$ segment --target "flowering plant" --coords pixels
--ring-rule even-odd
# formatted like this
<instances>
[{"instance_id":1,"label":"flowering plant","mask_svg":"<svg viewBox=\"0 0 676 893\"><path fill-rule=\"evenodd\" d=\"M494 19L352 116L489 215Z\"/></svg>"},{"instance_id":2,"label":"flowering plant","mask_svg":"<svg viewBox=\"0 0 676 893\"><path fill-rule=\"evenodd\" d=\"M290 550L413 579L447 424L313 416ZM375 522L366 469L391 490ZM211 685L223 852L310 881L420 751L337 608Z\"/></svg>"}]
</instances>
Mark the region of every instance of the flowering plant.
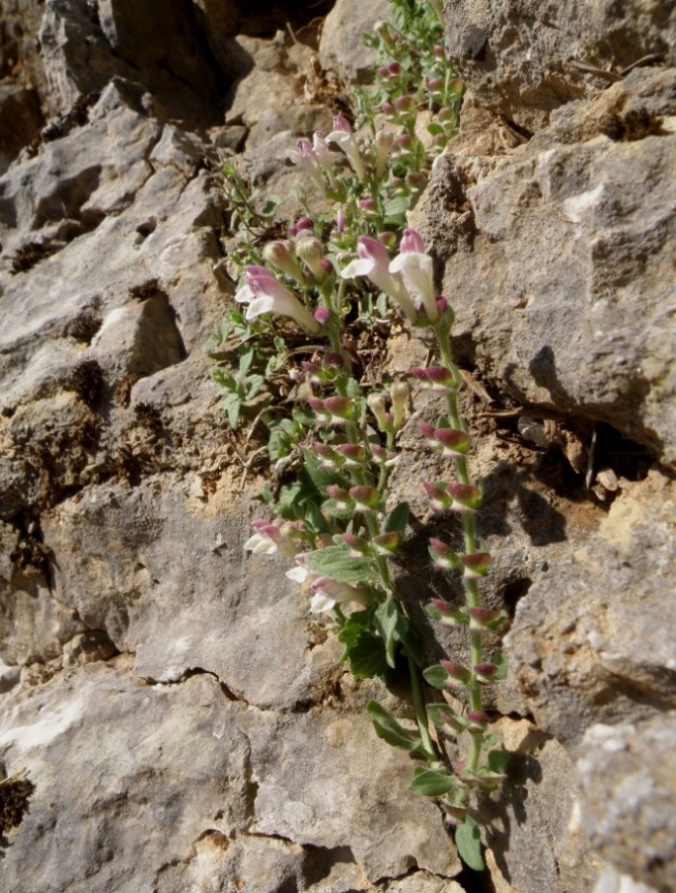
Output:
<instances>
[{"instance_id":1,"label":"flowering plant","mask_svg":"<svg viewBox=\"0 0 676 893\"><path fill-rule=\"evenodd\" d=\"M300 140L291 160L308 173L325 203L315 211L303 195L305 214L287 227L287 239L268 239L262 252L250 249L234 301L247 311L233 311L231 328L265 367L264 377L272 386L283 367L292 411L279 417L280 401L268 400L255 418L269 427L268 449L279 479L270 483L266 496L276 518L255 520L245 549L258 556L283 555L290 561L287 576L307 594L309 610L334 627L353 676L386 678L403 662L407 665L416 725L407 729L374 700L367 708L378 735L416 760L412 790L440 799L449 822L455 824L458 850L470 867L482 867L478 827L473 814L473 794L495 788L501 782L505 756L489 733L482 688L504 676L505 662L500 653L487 653L486 636L499 629L505 615L481 606L479 585L488 573L490 554L477 537L475 522L483 494L469 474L470 432L458 409L457 394L463 380L449 350L453 313L448 301L436 293L433 260L419 232L405 225L405 210L423 186L426 172L451 131L447 111L462 92L439 43L438 7L393 1L395 24L382 24L375 30L390 62L380 67L370 105L363 90L358 97L359 113L355 127L344 115L334 117L332 132ZM462 578L464 606L433 598L427 610L437 622L467 630L469 661L445 660L427 669L416 630L397 588L392 563L405 549L410 510L405 500L394 504L389 479L402 454L401 434L410 422L409 405L413 388L436 391L445 397L444 415L420 428L426 443L455 464L454 480L424 482L432 511L454 513L463 528L461 549L431 537L428 550L435 566ZM384 340L394 323L428 331L435 339L437 359L398 380L376 385L364 375L354 343L365 338L375 345ZM444 740L469 739L465 760L450 758ZM407 30L431 38L431 47L415 56ZM424 111L431 140L425 145L416 131L416 117ZM449 695L438 703L426 703L424 683ZM431 69L420 78L419 58Z\"/></svg>"}]
</instances>

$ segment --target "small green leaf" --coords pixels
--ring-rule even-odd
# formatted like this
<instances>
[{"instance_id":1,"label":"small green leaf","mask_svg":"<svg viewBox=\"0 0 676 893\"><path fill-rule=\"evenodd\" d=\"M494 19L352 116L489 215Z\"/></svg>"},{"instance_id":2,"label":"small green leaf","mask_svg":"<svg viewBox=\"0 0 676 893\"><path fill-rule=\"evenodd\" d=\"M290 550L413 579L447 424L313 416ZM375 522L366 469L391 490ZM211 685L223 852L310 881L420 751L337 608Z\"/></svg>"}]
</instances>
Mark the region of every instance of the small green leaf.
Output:
<instances>
[{"instance_id":1,"label":"small green leaf","mask_svg":"<svg viewBox=\"0 0 676 893\"><path fill-rule=\"evenodd\" d=\"M397 627L399 616L399 612L393 594L389 593L385 601L377 609L375 613L375 620L378 627L385 642L385 650L388 665L393 669L395 665L395 659L396 645L398 640Z\"/></svg>"},{"instance_id":2,"label":"small green leaf","mask_svg":"<svg viewBox=\"0 0 676 893\"><path fill-rule=\"evenodd\" d=\"M367 703L367 711L374 725L376 734L392 746L411 752L418 750L422 747L421 739L416 733L406 730L376 701L372 700Z\"/></svg>"},{"instance_id":3,"label":"small green leaf","mask_svg":"<svg viewBox=\"0 0 676 893\"><path fill-rule=\"evenodd\" d=\"M501 774L503 773L509 761L511 755L506 751L501 749L497 749L489 752L487 760L487 765L490 771Z\"/></svg>"},{"instance_id":4,"label":"small green leaf","mask_svg":"<svg viewBox=\"0 0 676 893\"><path fill-rule=\"evenodd\" d=\"M446 133L443 125L435 122L431 122L433 123L428 124L426 128L428 132L432 135L438 135Z\"/></svg>"},{"instance_id":5,"label":"small green leaf","mask_svg":"<svg viewBox=\"0 0 676 893\"><path fill-rule=\"evenodd\" d=\"M409 503L404 501L398 504L388 517L385 526L385 531L388 532L394 531L398 533L403 537L408 520L410 509Z\"/></svg>"},{"instance_id":6,"label":"small green leaf","mask_svg":"<svg viewBox=\"0 0 676 893\"><path fill-rule=\"evenodd\" d=\"M372 617L372 611L363 611L352 614L344 624L338 634L338 638L345 647L342 659L349 663L352 674L357 678L367 678L384 675L387 670L387 664L383 640L372 634L368 628Z\"/></svg>"},{"instance_id":7,"label":"small green leaf","mask_svg":"<svg viewBox=\"0 0 676 893\"><path fill-rule=\"evenodd\" d=\"M435 727L442 728L449 723L459 725L458 732L467 727L468 723L467 719L463 716L454 711L451 707L444 703L426 704L427 712Z\"/></svg>"},{"instance_id":8,"label":"small green leaf","mask_svg":"<svg viewBox=\"0 0 676 893\"><path fill-rule=\"evenodd\" d=\"M464 862L471 868L477 871L482 871L485 867L482 855L479 828L474 820L468 817L462 824L458 825L455 834L455 841L459 854Z\"/></svg>"},{"instance_id":9,"label":"small green leaf","mask_svg":"<svg viewBox=\"0 0 676 893\"><path fill-rule=\"evenodd\" d=\"M502 652L493 655L492 660L493 664L497 666L498 668L497 672L491 677L491 681L495 682L503 680L506 678L508 670L508 657Z\"/></svg>"},{"instance_id":10,"label":"small green leaf","mask_svg":"<svg viewBox=\"0 0 676 893\"><path fill-rule=\"evenodd\" d=\"M306 567L313 573L328 577L342 583L356 583L369 579L372 575L372 562L368 559L355 557L351 557L348 549L344 546L328 546L326 548L308 553L305 558Z\"/></svg>"},{"instance_id":11,"label":"small green leaf","mask_svg":"<svg viewBox=\"0 0 676 893\"><path fill-rule=\"evenodd\" d=\"M421 795L435 797L444 795L452 791L456 784L455 779L447 773L439 770L427 769L419 769L414 770L414 778L410 785L410 790Z\"/></svg>"},{"instance_id":12,"label":"small green leaf","mask_svg":"<svg viewBox=\"0 0 676 893\"><path fill-rule=\"evenodd\" d=\"M433 665L423 671L423 675L427 683L433 687L439 689L443 689L447 688L448 673L439 665Z\"/></svg>"}]
</instances>

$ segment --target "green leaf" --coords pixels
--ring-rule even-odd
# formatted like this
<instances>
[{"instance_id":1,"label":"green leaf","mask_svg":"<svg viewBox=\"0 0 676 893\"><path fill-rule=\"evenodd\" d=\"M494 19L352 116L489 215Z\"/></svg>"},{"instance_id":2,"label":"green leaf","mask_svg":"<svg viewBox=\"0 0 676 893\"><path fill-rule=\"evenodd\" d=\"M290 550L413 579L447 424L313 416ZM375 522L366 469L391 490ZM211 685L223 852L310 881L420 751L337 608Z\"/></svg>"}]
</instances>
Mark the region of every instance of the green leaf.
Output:
<instances>
[{"instance_id":1,"label":"green leaf","mask_svg":"<svg viewBox=\"0 0 676 893\"><path fill-rule=\"evenodd\" d=\"M468 817L462 824L458 825L455 834L455 841L459 854L464 862L471 868L477 871L482 871L485 867L482 855L479 828L475 821Z\"/></svg>"},{"instance_id":2,"label":"green leaf","mask_svg":"<svg viewBox=\"0 0 676 893\"><path fill-rule=\"evenodd\" d=\"M385 532L389 532L394 531L398 533L403 537L405 529L407 525L410 509L409 503L404 501L398 504L388 517L385 526Z\"/></svg>"},{"instance_id":3,"label":"green leaf","mask_svg":"<svg viewBox=\"0 0 676 893\"><path fill-rule=\"evenodd\" d=\"M367 678L384 675L387 670L387 664L383 640L373 635L369 628L374 613L370 610L353 613L346 621L338 634L338 639L345 647L342 659L348 661L351 671L356 678Z\"/></svg>"},{"instance_id":4,"label":"green leaf","mask_svg":"<svg viewBox=\"0 0 676 893\"><path fill-rule=\"evenodd\" d=\"M448 793L454 789L456 782L454 778L442 770L424 769L419 768L414 771L414 778L410 785L410 790L421 795L434 797L441 796Z\"/></svg>"},{"instance_id":5,"label":"green leaf","mask_svg":"<svg viewBox=\"0 0 676 893\"><path fill-rule=\"evenodd\" d=\"M389 226L395 225L402 226L404 225L410 202L408 196L399 196L385 202L383 207L384 213L384 223Z\"/></svg>"},{"instance_id":6,"label":"green leaf","mask_svg":"<svg viewBox=\"0 0 676 893\"><path fill-rule=\"evenodd\" d=\"M328 546L326 548L308 553L305 559L306 567L313 573L328 577L342 583L356 583L369 579L372 575L372 563L369 559L354 557L350 557L349 550L344 546Z\"/></svg>"},{"instance_id":7,"label":"green leaf","mask_svg":"<svg viewBox=\"0 0 676 893\"><path fill-rule=\"evenodd\" d=\"M426 129L432 136L446 133L445 132L444 128L440 123L433 122L427 125Z\"/></svg>"},{"instance_id":8,"label":"green leaf","mask_svg":"<svg viewBox=\"0 0 676 893\"><path fill-rule=\"evenodd\" d=\"M491 677L491 681L495 682L503 680L506 678L508 670L508 657L503 653L500 652L492 656L492 661L498 668L497 672Z\"/></svg>"},{"instance_id":9,"label":"green leaf","mask_svg":"<svg viewBox=\"0 0 676 893\"><path fill-rule=\"evenodd\" d=\"M416 733L406 730L376 701L372 700L367 703L367 711L374 725L376 734L390 745L404 750L408 752L414 752L422 747L422 741Z\"/></svg>"},{"instance_id":10,"label":"green leaf","mask_svg":"<svg viewBox=\"0 0 676 893\"><path fill-rule=\"evenodd\" d=\"M268 199L259 213L262 218L269 218L273 216L281 201L280 197L272 195Z\"/></svg>"},{"instance_id":11,"label":"green leaf","mask_svg":"<svg viewBox=\"0 0 676 893\"><path fill-rule=\"evenodd\" d=\"M318 460L316 455L310 449L303 449L304 465L304 470L319 494L323 493L329 484L336 484L345 488L351 486L344 477L332 469L323 467Z\"/></svg>"},{"instance_id":12,"label":"green leaf","mask_svg":"<svg viewBox=\"0 0 676 893\"><path fill-rule=\"evenodd\" d=\"M241 398L236 394L231 394L221 400L219 405L227 414L229 426L234 430L237 428L241 406Z\"/></svg>"},{"instance_id":13,"label":"green leaf","mask_svg":"<svg viewBox=\"0 0 676 893\"><path fill-rule=\"evenodd\" d=\"M395 659L396 645L398 640L397 629L399 617L399 612L393 594L389 593L384 603L379 606L375 613L375 620L385 642L385 649L388 666L395 668Z\"/></svg>"},{"instance_id":14,"label":"green leaf","mask_svg":"<svg viewBox=\"0 0 676 893\"><path fill-rule=\"evenodd\" d=\"M489 752L487 760L488 769L492 772L502 774L504 771L509 761L511 754L503 749L497 749Z\"/></svg>"},{"instance_id":15,"label":"green leaf","mask_svg":"<svg viewBox=\"0 0 676 893\"><path fill-rule=\"evenodd\" d=\"M447 687L448 673L439 665L433 665L423 671L423 676L426 682L433 687L439 689L446 689Z\"/></svg>"}]
</instances>

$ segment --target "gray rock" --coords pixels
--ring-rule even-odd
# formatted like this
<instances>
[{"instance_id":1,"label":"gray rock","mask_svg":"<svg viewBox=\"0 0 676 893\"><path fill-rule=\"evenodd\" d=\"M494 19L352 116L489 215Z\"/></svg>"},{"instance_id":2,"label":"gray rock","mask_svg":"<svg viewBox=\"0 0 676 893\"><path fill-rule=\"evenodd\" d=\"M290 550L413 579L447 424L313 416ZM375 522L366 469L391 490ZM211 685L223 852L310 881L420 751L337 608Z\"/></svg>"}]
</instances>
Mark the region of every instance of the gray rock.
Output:
<instances>
[{"instance_id":1,"label":"gray rock","mask_svg":"<svg viewBox=\"0 0 676 893\"><path fill-rule=\"evenodd\" d=\"M676 304L672 273L676 210L674 135L642 133L641 138L628 141L599 134L600 110L593 105L587 108L587 120L596 122L584 131L581 106L568 133L572 142L564 144L557 126L504 157L473 156L465 142L461 155L444 154L437 165L428 194L430 200L415 212L433 250L447 265L442 288L451 300L457 316L456 334L468 357L520 404L533 404L607 423L669 462L676 460L676 416L671 409L676 391L673 360L674 332L671 320ZM634 72L624 86L624 100L634 93L635 106L640 106L648 81L657 86L652 73ZM674 110L672 74L661 79L662 103Z\"/></svg>"},{"instance_id":2,"label":"gray rock","mask_svg":"<svg viewBox=\"0 0 676 893\"><path fill-rule=\"evenodd\" d=\"M254 832L295 841L304 845L346 854L342 861L358 863L372 882L387 877L397 877L416 867L449 878L459 873L461 866L433 804L407 790L411 762L402 754L376 739L366 713L333 712L325 709L302 715L259 714L248 712L242 715L242 727L248 734L252 749L253 781L256 785ZM378 804L374 810L365 810L363 803Z\"/></svg>"},{"instance_id":3,"label":"gray rock","mask_svg":"<svg viewBox=\"0 0 676 893\"><path fill-rule=\"evenodd\" d=\"M581 6L571 0L564 2L537 2L533 0L500 0L490 3L485 0L464 0L449 5L445 11L447 50L463 80L477 101L525 129L534 132L546 125L553 110L573 100L590 97L614 82L621 71L645 57L672 65L676 62L676 13L672 7L656 0L646 3L634 0L619 7L610 0Z\"/></svg>"},{"instance_id":4,"label":"gray rock","mask_svg":"<svg viewBox=\"0 0 676 893\"><path fill-rule=\"evenodd\" d=\"M361 3L357 0L338 0L324 22L319 50L319 56L323 68L334 70L344 81L364 84L372 81L378 54L364 43L364 34L372 31L377 20L387 20L390 16L390 6L388 0L377 0L367 4Z\"/></svg>"},{"instance_id":5,"label":"gray rock","mask_svg":"<svg viewBox=\"0 0 676 893\"><path fill-rule=\"evenodd\" d=\"M517 607L515 619L505 644L516 669L517 682L540 728L564 741L577 741L594 721L612 723L649 717L654 711L676 706L674 691L674 638L670 632L676 623L671 590L674 568L674 484L654 471L644 481L628 489L613 504L597 534L589 537L588 544L571 555L569 561L533 585Z\"/></svg>"},{"instance_id":6,"label":"gray rock","mask_svg":"<svg viewBox=\"0 0 676 893\"><path fill-rule=\"evenodd\" d=\"M588 729L581 745L577 769L582 792L582 820L586 831L597 850L621 872L650 887L666 893L674 888L676 856L675 848L676 834L676 713L655 716L643 722L610 726L597 724Z\"/></svg>"},{"instance_id":7,"label":"gray rock","mask_svg":"<svg viewBox=\"0 0 676 893\"><path fill-rule=\"evenodd\" d=\"M11 844L3 855L3 886L8 892L29 889L50 893L66 889L79 893L116 890L126 893L157 889L159 878L172 865L199 858L193 850L203 836L214 835L226 839L247 825L248 743L237 727L238 708L226 701L215 679L201 674L176 687L140 685L129 672L129 660L121 659L115 665L95 664L28 691L11 706L0 705L0 753L8 776L25 767L35 788L20 826L8 833Z\"/></svg>"},{"instance_id":8,"label":"gray rock","mask_svg":"<svg viewBox=\"0 0 676 893\"><path fill-rule=\"evenodd\" d=\"M481 804L481 823L490 855L487 861L496 890L501 892L504 885L520 893L590 891L603 870L603 864L591 849L579 821L580 803L576 787L575 766L561 744L538 730L534 725L526 720L514 721L503 717L491 729L499 734L504 748L511 754L506 771L508 778L500 792Z\"/></svg>"}]
</instances>

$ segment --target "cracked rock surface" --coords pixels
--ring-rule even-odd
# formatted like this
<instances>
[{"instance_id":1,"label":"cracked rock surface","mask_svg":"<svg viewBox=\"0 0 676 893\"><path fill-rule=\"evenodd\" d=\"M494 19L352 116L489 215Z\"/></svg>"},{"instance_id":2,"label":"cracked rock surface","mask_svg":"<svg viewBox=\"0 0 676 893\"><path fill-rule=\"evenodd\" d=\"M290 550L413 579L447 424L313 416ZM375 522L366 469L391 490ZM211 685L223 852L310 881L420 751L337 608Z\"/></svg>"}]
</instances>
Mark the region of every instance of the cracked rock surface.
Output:
<instances>
[{"instance_id":1,"label":"cracked rock surface","mask_svg":"<svg viewBox=\"0 0 676 893\"><path fill-rule=\"evenodd\" d=\"M243 553L260 481L226 422L203 347L231 300L223 195L212 160L225 149L256 186L281 197L280 215L296 214L299 175L286 159L299 136L330 127L332 109L303 97L303 79L315 58L339 78L369 80L356 34L384 15L384 5L359 3L169 0L160 7L127 0L6 0L0 38L0 813L18 821L0 834L1 893L464 893L491 886L499 893L609 893L673 889L674 715L673 603L676 424L674 410L674 20L665 3L556 3L447 3L447 45L468 87L460 133L443 154L410 221L423 232L457 316L453 345L470 383L461 396L474 436L473 464L486 496L478 528L495 559L487 603L508 610L510 675L490 704L510 758L506 794L492 797L481 818L490 880L464 872L438 808L408 791L410 761L375 737L363 707L374 696L408 724L407 703L375 683L356 683L340 664L340 643L317 634L283 562ZM430 662L463 654L453 631L433 629L422 607L432 593L455 600L456 586L430 569L426 537L456 535L452 520L430 516L419 483L449 471L422 446L416 423L439 414L434 398L421 397L402 439L408 452L391 479L418 519L396 574ZM427 345L405 331L392 340L386 371L400 375L425 361ZM319 36L312 20L328 13Z\"/></svg>"}]
</instances>

